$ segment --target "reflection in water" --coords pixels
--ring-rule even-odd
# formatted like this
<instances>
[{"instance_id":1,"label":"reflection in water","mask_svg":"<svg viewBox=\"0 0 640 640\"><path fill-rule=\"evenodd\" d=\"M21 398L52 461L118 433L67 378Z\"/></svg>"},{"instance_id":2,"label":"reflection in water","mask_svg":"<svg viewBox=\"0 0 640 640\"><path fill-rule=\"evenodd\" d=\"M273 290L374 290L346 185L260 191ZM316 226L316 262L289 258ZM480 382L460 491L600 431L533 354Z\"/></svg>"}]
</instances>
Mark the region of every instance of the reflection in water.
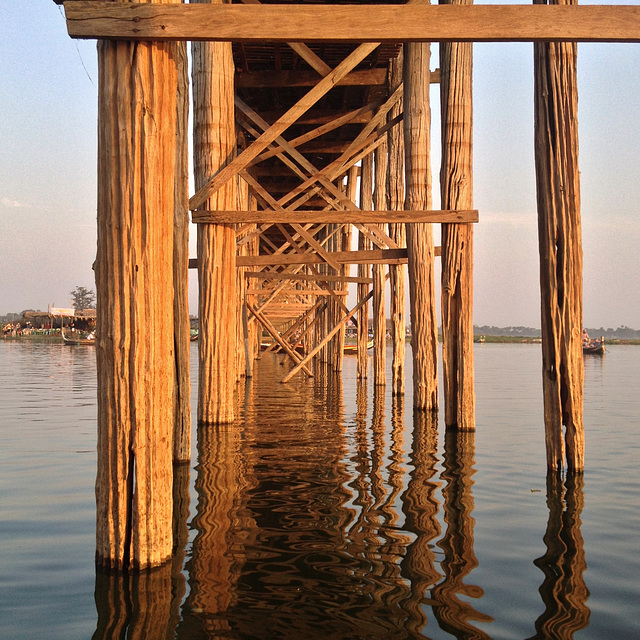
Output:
<instances>
[{"instance_id":1,"label":"reflection in water","mask_svg":"<svg viewBox=\"0 0 640 640\"><path fill-rule=\"evenodd\" d=\"M123 638L142 640L171 637L176 621L172 616L172 568L169 563L159 568L145 571L132 571L126 573L96 569L95 599L98 616L97 628L92 640L113 640Z\"/></svg>"},{"instance_id":2,"label":"reflection in water","mask_svg":"<svg viewBox=\"0 0 640 640\"><path fill-rule=\"evenodd\" d=\"M214 637L231 629L226 615L234 596L237 579L242 567L242 543L234 533L235 526L248 535L252 528L249 518L242 516L242 493L246 486L244 466L240 455L241 433L237 425L198 425L197 440L198 461L195 487L198 498L196 513L191 524L197 533L193 541L191 556L186 566L189 576L189 592L183 610L183 622L177 631L179 636L183 626L188 628L185 638L197 632L207 638L209 633Z\"/></svg>"},{"instance_id":3,"label":"reflection in water","mask_svg":"<svg viewBox=\"0 0 640 640\"><path fill-rule=\"evenodd\" d=\"M464 584L464 579L479 565L474 552L474 542L473 531L475 522L472 514L474 505L472 492L474 469L475 434L471 432L461 432L447 430L445 434L444 459L444 469L441 475L443 485L445 533L437 545L445 552L441 565L444 575L443 580L432 589L431 593L434 604L433 612L441 628L447 631L457 638L479 639L491 637L469 623L469 621L491 622L493 618L479 612L469 603L460 599L459 595L469 598L482 598L483 590L478 586Z\"/></svg>"},{"instance_id":4,"label":"reflection in water","mask_svg":"<svg viewBox=\"0 0 640 640\"><path fill-rule=\"evenodd\" d=\"M584 482L582 474L568 474L564 482L558 473L550 473L547 477L547 503L549 510L549 518L544 540L548 551L534 563L544 574L545 578L539 590L546 608L544 612L535 622L536 633L535 640L570 640L576 632L589 625L590 611L586 604L589 594L583 576L586 565L580 518L584 502L583 488Z\"/></svg>"}]
</instances>

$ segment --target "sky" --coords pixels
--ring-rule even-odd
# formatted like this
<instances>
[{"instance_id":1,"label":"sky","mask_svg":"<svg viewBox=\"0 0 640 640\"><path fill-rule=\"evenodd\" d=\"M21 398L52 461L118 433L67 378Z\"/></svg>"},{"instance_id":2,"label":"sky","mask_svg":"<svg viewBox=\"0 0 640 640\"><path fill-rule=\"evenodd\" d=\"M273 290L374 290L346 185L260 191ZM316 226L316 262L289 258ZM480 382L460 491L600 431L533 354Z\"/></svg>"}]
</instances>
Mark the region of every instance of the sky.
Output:
<instances>
[{"instance_id":1,"label":"sky","mask_svg":"<svg viewBox=\"0 0 640 640\"><path fill-rule=\"evenodd\" d=\"M92 268L96 250L97 58L95 42L69 39L62 11L52 0L3 0L0 9L0 157L0 315L31 309L46 310L48 306L70 306L72 290L79 286L95 289ZM540 306L533 139L533 45L529 43L478 43L474 45L474 201L481 221L475 226L474 323L480 325L540 327ZM578 68L581 199L584 263L584 325L590 328L625 326L640 329L640 161L640 44L579 44ZM438 177L438 88L432 88L434 147L432 174ZM190 308L197 313L197 284L194 271L190 276ZM195 257L195 229L191 226L191 257ZM437 184L434 189L434 208L440 207Z\"/></svg>"}]
</instances>

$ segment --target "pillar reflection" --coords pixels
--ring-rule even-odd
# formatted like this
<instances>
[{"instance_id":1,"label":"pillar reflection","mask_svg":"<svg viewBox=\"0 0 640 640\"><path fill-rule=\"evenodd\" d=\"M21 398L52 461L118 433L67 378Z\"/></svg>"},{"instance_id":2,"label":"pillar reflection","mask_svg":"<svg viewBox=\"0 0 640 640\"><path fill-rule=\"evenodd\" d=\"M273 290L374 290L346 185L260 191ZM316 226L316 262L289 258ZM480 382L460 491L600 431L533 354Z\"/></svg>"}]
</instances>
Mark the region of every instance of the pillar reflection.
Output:
<instances>
[{"instance_id":1,"label":"pillar reflection","mask_svg":"<svg viewBox=\"0 0 640 640\"><path fill-rule=\"evenodd\" d=\"M98 616L97 627L92 640L118 640L125 638L132 640L162 639L173 636L176 621L171 617L172 603L172 567L170 562L155 569L128 572L110 571L100 568L96 568L95 599ZM179 600L173 609L180 605Z\"/></svg>"},{"instance_id":2,"label":"pillar reflection","mask_svg":"<svg viewBox=\"0 0 640 640\"><path fill-rule=\"evenodd\" d=\"M437 474L436 465L437 437L438 418L436 413L413 410L413 438L410 457L412 467L406 489L402 497L403 509L406 519L405 528L416 536L408 546L401 564L403 574L411 583L411 597L405 606L409 614L407 625L409 631L415 635L420 635L427 623L427 615L424 606L426 591L440 580L441 574L436 567L436 561L433 549L433 542L440 534L441 529L438 520L439 503L435 495L440 483L435 480Z\"/></svg>"},{"instance_id":3,"label":"pillar reflection","mask_svg":"<svg viewBox=\"0 0 640 640\"><path fill-rule=\"evenodd\" d=\"M471 604L460 597L480 599L484 594L482 588L476 585L465 584L465 580L478 565L474 550L474 529L475 521L472 516L474 505L472 490L474 483L475 433L468 431L456 431L446 430L445 435L443 470L441 476L443 483L443 510L446 529L439 543L444 555L441 565L444 577L430 592L434 604L433 611L440 627L457 638L472 639L490 639L489 635L473 626L471 621L492 622L493 618L476 610Z\"/></svg>"},{"instance_id":4,"label":"pillar reflection","mask_svg":"<svg viewBox=\"0 0 640 640\"><path fill-rule=\"evenodd\" d=\"M189 594L183 608L183 620L178 629L177 637L192 637L198 634L218 634L230 631L227 612L231 604L236 583L240 573L238 549L232 549L233 526L237 526L237 513L241 509L244 483L244 471L240 454L241 430L237 424L225 425L199 424L197 434L198 461L196 468L195 488L198 498L196 513L192 521L192 527L196 532L190 557L186 564L189 577Z\"/></svg>"},{"instance_id":5,"label":"pillar reflection","mask_svg":"<svg viewBox=\"0 0 640 640\"><path fill-rule=\"evenodd\" d=\"M535 560L534 564L544 573L544 580L539 590L546 611L535 622L536 633L531 640L570 640L576 632L587 627L589 623L590 611L586 604L589 594L583 575L587 568L581 529L581 514L584 504L584 479L582 474L568 474L565 480L557 473L548 473L547 478L547 503L549 510L549 518L544 540L547 550L543 556Z\"/></svg>"}]
</instances>

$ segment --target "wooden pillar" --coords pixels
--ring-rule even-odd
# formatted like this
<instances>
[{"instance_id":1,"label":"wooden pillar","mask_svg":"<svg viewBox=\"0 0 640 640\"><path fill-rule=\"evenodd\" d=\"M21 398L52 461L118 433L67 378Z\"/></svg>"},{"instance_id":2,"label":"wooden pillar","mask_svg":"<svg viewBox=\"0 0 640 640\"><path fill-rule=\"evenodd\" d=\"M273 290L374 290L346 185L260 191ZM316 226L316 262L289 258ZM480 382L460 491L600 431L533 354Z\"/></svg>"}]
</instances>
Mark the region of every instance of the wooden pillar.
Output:
<instances>
[{"instance_id":1,"label":"wooden pillar","mask_svg":"<svg viewBox=\"0 0 640 640\"><path fill-rule=\"evenodd\" d=\"M582 257L578 155L577 90L576 68L577 44L565 43L534 43L535 77L535 142L542 318L543 384L547 465L550 470L562 469L565 461L569 471L582 471L584 466L583 397L583 358L581 344L582 316Z\"/></svg>"},{"instance_id":2,"label":"wooden pillar","mask_svg":"<svg viewBox=\"0 0 640 640\"><path fill-rule=\"evenodd\" d=\"M173 462L189 462L191 457L191 394L190 371L190 333L188 291L189 232L188 184L189 180L188 134L189 84L186 43L182 42L177 44L178 77L176 137L174 228L173 262L174 282L174 320L175 368Z\"/></svg>"},{"instance_id":3,"label":"wooden pillar","mask_svg":"<svg viewBox=\"0 0 640 640\"><path fill-rule=\"evenodd\" d=\"M435 306L434 260L435 251L431 223L406 224L413 358L413 402L416 409L436 411L438 407L437 384L437 324ZM406 210L427 210L431 208L430 141L429 63L430 57L430 43L406 43L404 47L404 101L405 173L406 187L405 206Z\"/></svg>"},{"instance_id":4,"label":"wooden pillar","mask_svg":"<svg viewBox=\"0 0 640 640\"><path fill-rule=\"evenodd\" d=\"M393 358L392 365L392 394L397 396L405 394L405 376L406 336L405 306L406 302L405 283L406 270L404 265L389 265L390 297L390 313L392 324ZM388 140L387 198L389 210L400 211L404 209L404 141L401 125L396 125L389 131ZM388 81L390 94L402 84L403 74L403 56L401 51L397 58L391 60L389 64ZM406 247L405 225L401 223L389 223L389 235L399 247ZM402 114L402 101L399 101L388 114L388 121Z\"/></svg>"},{"instance_id":5,"label":"wooden pillar","mask_svg":"<svg viewBox=\"0 0 640 640\"><path fill-rule=\"evenodd\" d=\"M380 386L386 385L386 329L385 306L385 266L381 264L374 264L372 268L373 280L373 317L374 351L373 358L374 384ZM386 204L387 143L383 143L374 151L374 189L373 206L374 210L385 210Z\"/></svg>"},{"instance_id":6,"label":"wooden pillar","mask_svg":"<svg viewBox=\"0 0 640 640\"><path fill-rule=\"evenodd\" d=\"M368 303L362 306L357 314L358 326L357 379L366 379L368 374L368 345L369 307ZM370 153L363 158L361 163L360 206L363 211L371 210L373 205L372 199L373 185L373 155ZM371 240L365 234L360 231L358 237L358 250L366 250L371 248ZM357 288L359 303L369 294L369 285L365 283L358 283ZM358 264L358 277L369 278L371 273L371 267L367 264Z\"/></svg>"},{"instance_id":7,"label":"wooden pillar","mask_svg":"<svg viewBox=\"0 0 640 640\"><path fill-rule=\"evenodd\" d=\"M111 568L143 568L162 565L172 554L172 457L175 369L173 328L173 251L177 74L176 69L177 45L169 43L99 41L97 255L96 259L98 420L96 499L96 564Z\"/></svg>"},{"instance_id":8,"label":"wooden pillar","mask_svg":"<svg viewBox=\"0 0 640 640\"><path fill-rule=\"evenodd\" d=\"M441 257L442 270L441 285L442 332L443 338L443 378L446 427L466 431L475 430L474 354L473 349L473 224L442 224ZM472 102L472 43L440 43L440 57L441 137L442 153L440 180L442 209L473 209ZM471 4L471 0L440 0L453 4Z\"/></svg>"},{"instance_id":9,"label":"wooden pillar","mask_svg":"<svg viewBox=\"0 0 640 640\"><path fill-rule=\"evenodd\" d=\"M235 358L236 340L236 301L235 230L232 224L199 225L197 242L199 291L199 372L198 421L208 423L225 423L234 420L234 392L236 384ZM192 46L193 77L194 127L193 141L195 189L199 189L223 166L229 163L235 155L236 141L234 107L234 70L231 43L194 42ZM236 180L229 180L203 204L205 209L233 210L236 206Z\"/></svg>"}]
</instances>

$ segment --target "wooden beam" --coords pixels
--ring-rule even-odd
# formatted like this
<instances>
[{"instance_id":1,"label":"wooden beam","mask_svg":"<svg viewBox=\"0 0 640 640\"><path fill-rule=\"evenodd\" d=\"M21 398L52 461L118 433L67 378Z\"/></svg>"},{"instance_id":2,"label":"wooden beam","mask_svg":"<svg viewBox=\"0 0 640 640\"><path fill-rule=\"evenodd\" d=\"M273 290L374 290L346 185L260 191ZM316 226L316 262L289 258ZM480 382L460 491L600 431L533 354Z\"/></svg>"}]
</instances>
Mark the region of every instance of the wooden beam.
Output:
<instances>
[{"instance_id":1,"label":"wooden beam","mask_svg":"<svg viewBox=\"0 0 640 640\"><path fill-rule=\"evenodd\" d=\"M373 282L371 278L350 276L321 275L305 274L273 273L266 273L262 271L258 272L254 271L248 271L244 274L246 278L252 278L274 280L284 279L287 280L310 281L343 282L366 284L370 284Z\"/></svg>"},{"instance_id":2,"label":"wooden beam","mask_svg":"<svg viewBox=\"0 0 640 640\"><path fill-rule=\"evenodd\" d=\"M316 71L296 70L264 71L236 73L235 88L274 88L307 87L315 86L320 78ZM386 80L386 69L382 68L369 69L353 71L336 84L342 86L373 86L384 85Z\"/></svg>"},{"instance_id":3,"label":"wooden beam","mask_svg":"<svg viewBox=\"0 0 640 640\"><path fill-rule=\"evenodd\" d=\"M181 4L173 5L146 3L141 4L75 0L64 3L69 36L76 38L98 38L134 40L196 40L250 42L346 42L529 41L640 42L640 6L506 5L295 5Z\"/></svg>"},{"instance_id":4,"label":"wooden beam","mask_svg":"<svg viewBox=\"0 0 640 640\"><path fill-rule=\"evenodd\" d=\"M263 210L259 211L192 211L192 222L199 224L244 223L298 223L302 224L311 223L330 223L369 224L394 222L399 223L474 223L479 221L478 210L459 210L397 211L390 210L374 211L334 211L298 210L292 211Z\"/></svg>"},{"instance_id":5,"label":"wooden beam","mask_svg":"<svg viewBox=\"0 0 640 640\"><path fill-rule=\"evenodd\" d=\"M362 263L375 264L385 264L391 261L401 260L405 262L407 254L405 249L389 250L353 251L332 252L335 261L340 263L355 264ZM290 253L278 255L237 256L237 266L252 266L286 264L317 264L326 262L323 258L315 254L305 254Z\"/></svg>"}]
</instances>

